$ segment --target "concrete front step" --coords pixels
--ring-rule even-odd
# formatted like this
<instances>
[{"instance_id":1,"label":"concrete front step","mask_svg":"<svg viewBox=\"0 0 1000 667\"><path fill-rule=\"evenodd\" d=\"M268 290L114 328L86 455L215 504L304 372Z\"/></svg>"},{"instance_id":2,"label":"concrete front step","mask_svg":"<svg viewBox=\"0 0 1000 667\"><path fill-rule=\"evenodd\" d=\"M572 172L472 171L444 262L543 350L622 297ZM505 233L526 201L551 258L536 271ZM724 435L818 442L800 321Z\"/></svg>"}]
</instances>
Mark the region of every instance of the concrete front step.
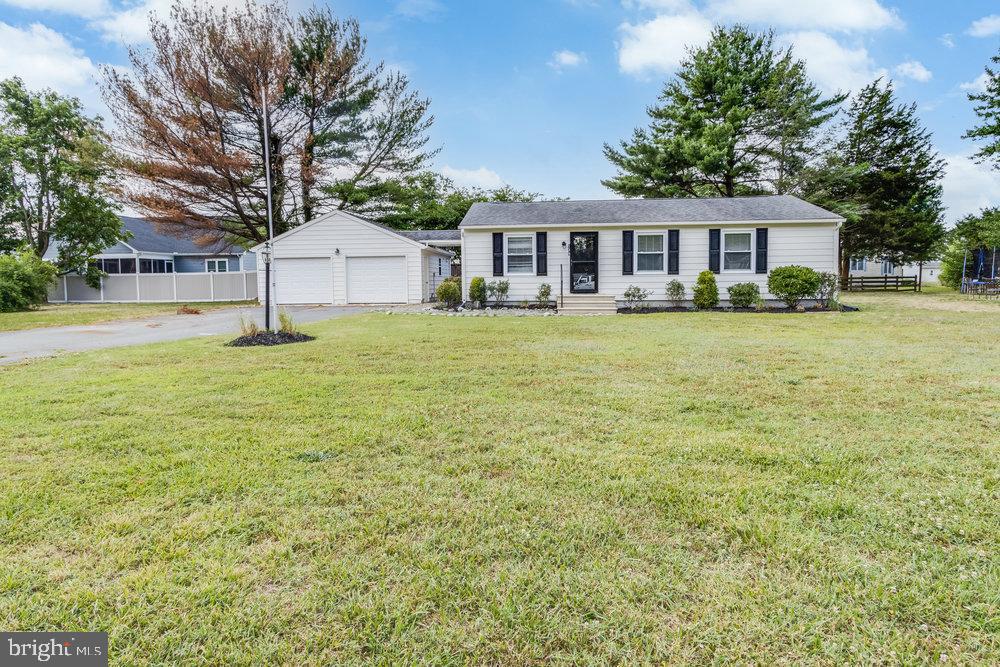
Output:
<instances>
[{"instance_id":1,"label":"concrete front step","mask_svg":"<svg viewBox=\"0 0 1000 667\"><path fill-rule=\"evenodd\" d=\"M617 312L617 306L614 297L610 295L594 294L575 294L564 296L558 311L565 314L613 314Z\"/></svg>"}]
</instances>

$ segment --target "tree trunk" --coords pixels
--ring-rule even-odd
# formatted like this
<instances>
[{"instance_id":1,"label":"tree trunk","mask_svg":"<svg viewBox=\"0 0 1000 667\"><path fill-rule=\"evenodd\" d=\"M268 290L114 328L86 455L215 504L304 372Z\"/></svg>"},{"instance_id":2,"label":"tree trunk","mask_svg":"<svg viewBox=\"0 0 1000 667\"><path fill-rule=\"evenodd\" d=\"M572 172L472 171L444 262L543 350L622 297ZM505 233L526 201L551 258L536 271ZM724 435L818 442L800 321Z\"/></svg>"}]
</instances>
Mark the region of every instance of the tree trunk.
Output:
<instances>
[{"instance_id":1,"label":"tree trunk","mask_svg":"<svg viewBox=\"0 0 1000 667\"><path fill-rule=\"evenodd\" d=\"M310 118L301 161L301 191L304 223L308 222L314 218L314 203L312 197L312 191L315 185L315 178L312 171L315 160L315 126L314 119Z\"/></svg>"}]
</instances>

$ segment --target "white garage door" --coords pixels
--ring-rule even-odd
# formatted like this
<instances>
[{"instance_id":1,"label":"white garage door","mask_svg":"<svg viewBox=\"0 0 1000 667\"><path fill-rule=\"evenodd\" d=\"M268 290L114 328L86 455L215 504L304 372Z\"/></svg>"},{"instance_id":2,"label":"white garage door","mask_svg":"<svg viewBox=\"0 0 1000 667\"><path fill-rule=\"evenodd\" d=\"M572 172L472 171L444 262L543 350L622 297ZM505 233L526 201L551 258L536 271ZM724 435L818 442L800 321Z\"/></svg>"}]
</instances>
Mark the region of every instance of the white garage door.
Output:
<instances>
[{"instance_id":1,"label":"white garage door","mask_svg":"<svg viewBox=\"0 0 1000 667\"><path fill-rule=\"evenodd\" d=\"M392 257L350 257L346 259L347 287L347 303L406 303L406 259L402 255Z\"/></svg>"},{"instance_id":2,"label":"white garage door","mask_svg":"<svg viewBox=\"0 0 1000 667\"><path fill-rule=\"evenodd\" d=\"M329 257L321 258L277 258L274 264L277 302L283 304L329 304L333 302L332 265Z\"/></svg>"}]
</instances>

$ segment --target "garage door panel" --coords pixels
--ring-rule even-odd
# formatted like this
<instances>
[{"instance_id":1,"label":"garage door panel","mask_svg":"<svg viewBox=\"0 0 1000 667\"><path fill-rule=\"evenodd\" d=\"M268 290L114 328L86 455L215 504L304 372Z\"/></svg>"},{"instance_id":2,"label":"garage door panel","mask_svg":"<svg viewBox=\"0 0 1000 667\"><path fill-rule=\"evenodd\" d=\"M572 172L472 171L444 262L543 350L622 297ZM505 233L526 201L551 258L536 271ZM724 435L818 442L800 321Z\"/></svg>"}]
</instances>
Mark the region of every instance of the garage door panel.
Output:
<instances>
[{"instance_id":1,"label":"garage door panel","mask_svg":"<svg viewBox=\"0 0 1000 667\"><path fill-rule=\"evenodd\" d=\"M403 303L407 302L406 291L406 256L387 256L385 257L347 257L346 262L347 288L347 303Z\"/></svg>"},{"instance_id":2,"label":"garage door panel","mask_svg":"<svg viewBox=\"0 0 1000 667\"><path fill-rule=\"evenodd\" d=\"M276 302L283 304L329 304L333 302L333 280L331 260L328 256L318 258L276 258L274 265L275 270Z\"/></svg>"}]
</instances>

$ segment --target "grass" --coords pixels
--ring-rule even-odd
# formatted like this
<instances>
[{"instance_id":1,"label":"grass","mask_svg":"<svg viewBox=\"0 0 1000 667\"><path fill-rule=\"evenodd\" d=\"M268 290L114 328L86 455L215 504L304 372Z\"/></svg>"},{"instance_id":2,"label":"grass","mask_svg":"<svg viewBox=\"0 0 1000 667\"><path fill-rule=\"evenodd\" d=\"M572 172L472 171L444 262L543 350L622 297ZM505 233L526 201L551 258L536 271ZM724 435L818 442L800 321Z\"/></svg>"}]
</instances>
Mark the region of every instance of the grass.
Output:
<instances>
[{"instance_id":1,"label":"grass","mask_svg":"<svg viewBox=\"0 0 1000 667\"><path fill-rule=\"evenodd\" d=\"M48 304L33 310L8 313L0 313L0 332L22 330L41 327L84 325L116 320L147 317L175 313L179 307L185 304L177 303L96 303L94 304ZM186 304L204 311L251 303L250 302L194 302Z\"/></svg>"},{"instance_id":2,"label":"grass","mask_svg":"<svg viewBox=\"0 0 1000 667\"><path fill-rule=\"evenodd\" d=\"M480 664L700 662L839 664L1000 663L1000 303L987 312L922 307L914 295L849 295L862 312L792 315L705 313L599 318L468 318L372 314L304 326L318 341L275 348L227 349L215 338L76 355L0 369L0 625L7 630L108 630L113 664Z\"/></svg>"}]
</instances>

